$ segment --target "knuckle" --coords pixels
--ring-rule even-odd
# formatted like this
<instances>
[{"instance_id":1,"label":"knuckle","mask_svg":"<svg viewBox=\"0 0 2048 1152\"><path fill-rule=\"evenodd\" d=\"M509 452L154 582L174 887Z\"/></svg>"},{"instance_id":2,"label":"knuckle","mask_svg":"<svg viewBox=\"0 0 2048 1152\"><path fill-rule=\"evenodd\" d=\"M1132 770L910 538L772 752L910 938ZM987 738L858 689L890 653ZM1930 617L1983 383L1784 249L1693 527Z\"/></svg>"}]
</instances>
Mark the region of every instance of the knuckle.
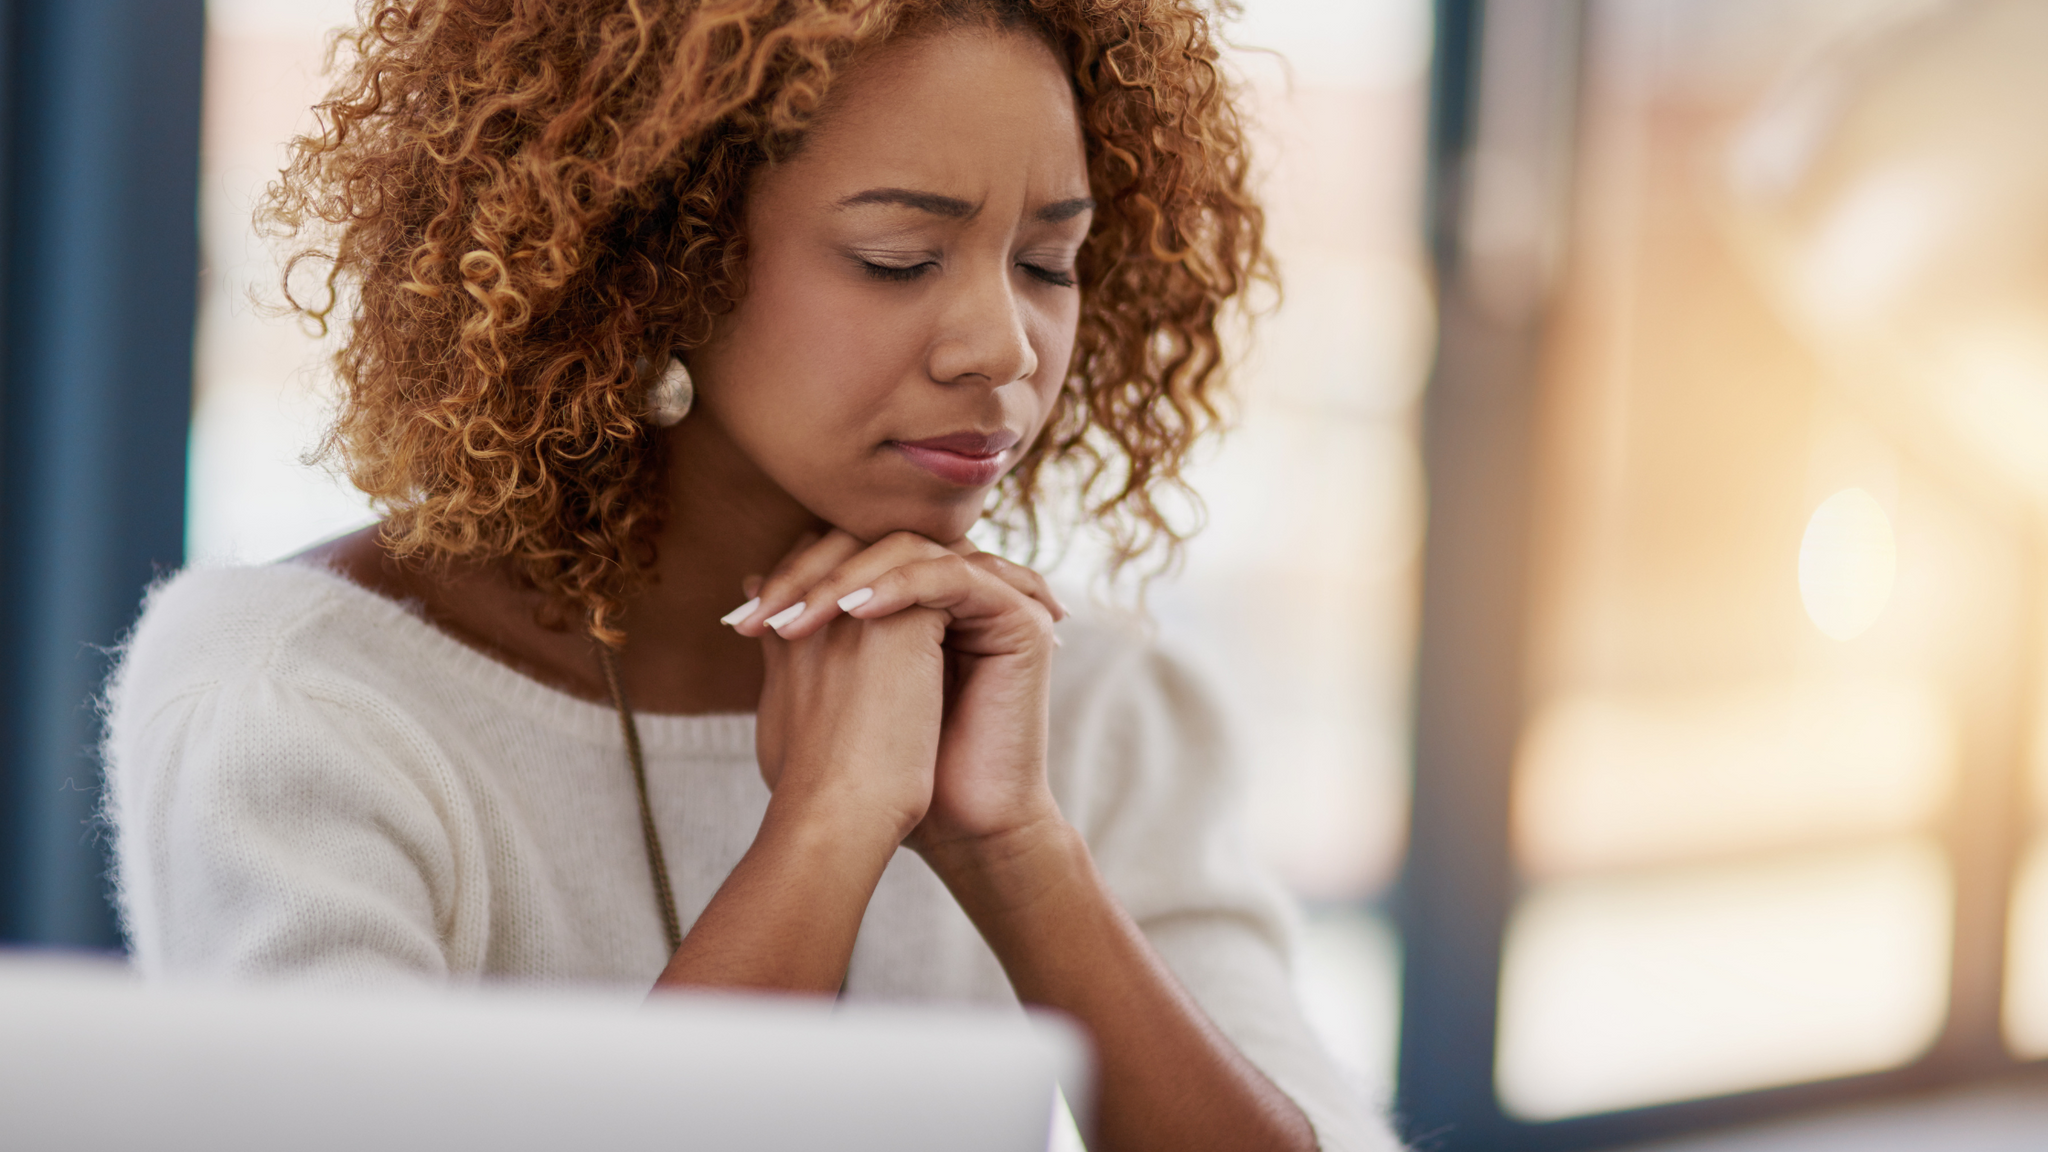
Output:
<instances>
[{"instance_id":1,"label":"knuckle","mask_svg":"<svg viewBox=\"0 0 2048 1152\"><path fill-rule=\"evenodd\" d=\"M839 590L850 586L852 577L851 566L847 564L841 564L824 573L813 585L813 589L822 590ZM837 597L826 597L833 599Z\"/></svg>"},{"instance_id":2,"label":"knuckle","mask_svg":"<svg viewBox=\"0 0 2048 1152\"><path fill-rule=\"evenodd\" d=\"M984 569L976 569L976 575L986 586L1014 596L1029 598L1029 591L1027 587L1022 587L1008 572L991 571Z\"/></svg>"},{"instance_id":3,"label":"knuckle","mask_svg":"<svg viewBox=\"0 0 2048 1152\"><path fill-rule=\"evenodd\" d=\"M1055 637L1055 622L1050 612L1036 601L1028 601L1024 611L1028 622L1027 627L1036 640L1049 645Z\"/></svg>"}]
</instances>

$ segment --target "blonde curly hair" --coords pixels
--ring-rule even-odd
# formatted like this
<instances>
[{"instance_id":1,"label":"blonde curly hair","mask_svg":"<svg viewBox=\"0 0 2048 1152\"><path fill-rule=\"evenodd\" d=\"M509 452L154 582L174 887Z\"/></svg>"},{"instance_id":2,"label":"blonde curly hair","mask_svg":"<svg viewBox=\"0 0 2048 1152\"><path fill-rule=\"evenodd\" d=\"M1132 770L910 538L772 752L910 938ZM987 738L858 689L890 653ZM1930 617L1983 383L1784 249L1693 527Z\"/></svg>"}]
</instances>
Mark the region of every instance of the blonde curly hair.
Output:
<instances>
[{"instance_id":1,"label":"blonde curly hair","mask_svg":"<svg viewBox=\"0 0 2048 1152\"><path fill-rule=\"evenodd\" d=\"M384 543L398 557L497 561L611 643L622 601L647 574L662 512L662 443L642 418L648 367L702 343L744 292L743 196L756 169L791 154L847 61L894 36L976 24L1038 34L1072 72L1096 216L1077 263L1082 306L1070 375L1044 430L1002 484L990 514L1002 528L1038 540L1042 481L1063 471L1080 497L1079 515L1105 529L1118 564L1157 550L1170 560L1185 536L1160 506L1195 441L1217 423L1223 376L1217 325L1224 305L1268 272L1243 127L1206 12L1195 0L364 0L361 23L333 43L338 80L258 214L290 246L285 303L321 327L340 319L340 409L321 451L385 510ZM309 266L325 271L311 300L293 295L294 272Z\"/></svg>"}]
</instances>

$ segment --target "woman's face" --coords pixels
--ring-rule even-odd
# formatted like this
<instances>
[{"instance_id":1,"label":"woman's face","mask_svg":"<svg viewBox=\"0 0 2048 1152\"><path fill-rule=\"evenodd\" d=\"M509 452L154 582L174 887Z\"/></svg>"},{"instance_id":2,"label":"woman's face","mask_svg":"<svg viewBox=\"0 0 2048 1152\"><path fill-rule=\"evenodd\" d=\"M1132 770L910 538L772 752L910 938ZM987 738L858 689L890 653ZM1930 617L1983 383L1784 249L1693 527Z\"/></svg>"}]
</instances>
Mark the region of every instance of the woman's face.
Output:
<instances>
[{"instance_id":1,"label":"woman's face","mask_svg":"<svg viewBox=\"0 0 2048 1152\"><path fill-rule=\"evenodd\" d=\"M869 541L902 529L951 543L976 522L988 492L1038 434L1067 374L1079 312L1074 262L1092 219L1082 138L1068 76L1049 48L1029 35L971 28L906 39L882 47L843 75L796 157L763 170L749 191L747 293L711 341L688 357L699 395L697 409L679 428L685 453L692 435L720 434L780 489L821 519Z\"/></svg>"}]
</instances>

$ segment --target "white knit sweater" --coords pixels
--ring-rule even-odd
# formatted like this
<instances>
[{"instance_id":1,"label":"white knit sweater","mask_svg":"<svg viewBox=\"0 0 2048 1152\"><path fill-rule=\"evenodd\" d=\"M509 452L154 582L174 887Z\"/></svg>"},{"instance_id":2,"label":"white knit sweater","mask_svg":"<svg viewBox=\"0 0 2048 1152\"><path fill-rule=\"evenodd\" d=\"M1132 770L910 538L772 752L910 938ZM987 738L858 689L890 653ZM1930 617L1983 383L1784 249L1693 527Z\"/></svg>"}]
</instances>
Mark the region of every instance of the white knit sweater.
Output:
<instances>
[{"instance_id":1,"label":"white knit sweater","mask_svg":"<svg viewBox=\"0 0 2048 1152\"><path fill-rule=\"evenodd\" d=\"M120 896L136 962L146 974L189 973L347 983L513 981L650 986L667 959L616 713L542 685L458 642L403 606L318 568L288 565L187 571L153 592L110 689L107 752ZM1233 792L1214 711L1184 670L1127 629L1069 620L1054 675L1050 779L1062 811L1084 835L1102 873L1169 965L1228 1036L1306 1111L1330 1152L1393 1146L1337 1076L1304 1023L1290 985L1286 901L1251 863L1230 814ZM640 715L653 808L686 931L751 842L769 797L754 764L752 715ZM1015 1002L999 964L937 878L907 849L890 863L866 912L851 962L846 994L869 999Z\"/></svg>"}]
</instances>

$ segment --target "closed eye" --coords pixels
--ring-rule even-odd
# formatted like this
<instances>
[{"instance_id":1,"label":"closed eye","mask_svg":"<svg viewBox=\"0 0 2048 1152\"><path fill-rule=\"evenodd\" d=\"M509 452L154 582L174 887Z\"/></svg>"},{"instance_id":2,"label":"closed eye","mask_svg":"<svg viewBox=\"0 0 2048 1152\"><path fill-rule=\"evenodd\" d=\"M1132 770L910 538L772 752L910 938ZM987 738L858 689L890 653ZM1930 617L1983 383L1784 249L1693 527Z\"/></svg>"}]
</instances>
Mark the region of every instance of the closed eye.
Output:
<instances>
[{"instance_id":1,"label":"closed eye","mask_svg":"<svg viewBox=\"0 0 2048 1152\"><path fill-rule=\"evenodd\" d=\"M890 265L867 260L861 260L862 268L871 279L888 282L905 282L918 279L929 269L937 265L929 261L908 265Z\"/></svg>"},{"instance_id":2,"label":"closed eye","mask_svg":"<svg viewBox=\"0 0 2048 1152\"><path fill-rule=\"evenodd\" d=\"M1057 287L1073 287L1077 283L1073 273L1040 265L1028 263L1018 264L1026 273L1043 282Z\"/></svg>"}]
</instances>

